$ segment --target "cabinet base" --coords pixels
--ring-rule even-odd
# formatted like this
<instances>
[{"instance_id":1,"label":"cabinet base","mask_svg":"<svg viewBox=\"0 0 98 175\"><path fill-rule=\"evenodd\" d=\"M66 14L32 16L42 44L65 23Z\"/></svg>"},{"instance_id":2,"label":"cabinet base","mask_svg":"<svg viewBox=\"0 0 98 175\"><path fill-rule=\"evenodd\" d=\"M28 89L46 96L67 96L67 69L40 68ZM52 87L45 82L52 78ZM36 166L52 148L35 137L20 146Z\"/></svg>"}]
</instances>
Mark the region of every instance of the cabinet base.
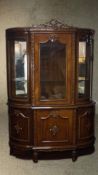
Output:
<instances>
[{"instance_id":1,"label":"cabinet base","mask_svg":"<svg viewBox=\"0 0 98 175\"><path fill-rule=\"evenodd\" d=\"M27 150L29 151L25 150L20 150L15 148L14 150L14 148L10 148L10 153L11 157L12 155L18 157L16 158L27 159L32 159L34 163L37 163L39 159L40 160L48 160L46 159L51 160L55 160L59 159L57 160L61 159L72 158L72 161L75 162L79 156L89 155L90 154L94 153L95 149L94 145L91 146L86 148L77 149L69 150L61 151L61 150L56 151L46 150L48 151L44 150L46 151L42 150Z\"/></svg>"}]
</instances>

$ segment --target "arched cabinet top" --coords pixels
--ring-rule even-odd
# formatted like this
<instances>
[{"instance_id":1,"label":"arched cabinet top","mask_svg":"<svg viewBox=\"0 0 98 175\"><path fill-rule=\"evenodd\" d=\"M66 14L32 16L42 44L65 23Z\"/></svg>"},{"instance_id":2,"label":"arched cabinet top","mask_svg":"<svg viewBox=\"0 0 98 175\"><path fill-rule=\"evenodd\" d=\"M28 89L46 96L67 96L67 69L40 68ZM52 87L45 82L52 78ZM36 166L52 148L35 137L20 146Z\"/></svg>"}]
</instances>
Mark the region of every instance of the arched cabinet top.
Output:
<instances>
[{"instance_id":1,"label":"arched cabinet top","mask_svg":"<svg viewBox=\"0 0 98 175\"><path fill-rule=\"evenodd\" d=\"M25 32L23 33L30 32L38 32L36 31L41 32L54 32L52 31L59 32L85 32L90 34L94 34L96 32L92 29L86 28L82 28L66 25L68 24L65 24L58 20L53 19L48 22L43 24L32 25L31 27L21 27L9 28L6 30L8 33L13 32Z\"/></svg>"}]
</instances>

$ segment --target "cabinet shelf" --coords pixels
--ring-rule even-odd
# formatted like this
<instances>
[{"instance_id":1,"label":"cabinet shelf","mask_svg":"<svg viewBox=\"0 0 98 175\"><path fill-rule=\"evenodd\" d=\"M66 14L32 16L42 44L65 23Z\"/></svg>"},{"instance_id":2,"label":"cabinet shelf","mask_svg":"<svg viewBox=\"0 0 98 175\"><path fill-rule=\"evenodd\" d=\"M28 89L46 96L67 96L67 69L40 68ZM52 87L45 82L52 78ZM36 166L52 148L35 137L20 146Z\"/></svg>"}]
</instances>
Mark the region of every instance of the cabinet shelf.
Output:
<instances>
[{"instance_id":1,"label":"cabinet shelf","mask_svg":"<svg viewBox=\"0 0 98 175\"><path fill-rule=\"evenodd\" d=\"M78 81L85 81L88 80L84 77L80 77L79 76Z\"/></svg>"}]
</instances>

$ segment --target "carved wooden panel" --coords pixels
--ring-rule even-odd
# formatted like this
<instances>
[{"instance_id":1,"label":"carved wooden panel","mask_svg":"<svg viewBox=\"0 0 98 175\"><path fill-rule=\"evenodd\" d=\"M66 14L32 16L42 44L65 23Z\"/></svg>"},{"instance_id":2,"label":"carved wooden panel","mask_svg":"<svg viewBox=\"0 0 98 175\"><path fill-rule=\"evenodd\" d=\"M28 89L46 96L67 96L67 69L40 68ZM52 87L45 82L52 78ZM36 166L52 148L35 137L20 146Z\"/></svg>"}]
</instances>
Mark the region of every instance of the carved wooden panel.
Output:
<instances>
[{"instance_id":1,"label":"carved wooden panel","mask_svg":"<svg viewBox=\"0 0 98 175\"><path fill-rule=\"evenodd\" d=\"M61 146L68 145L72 144L73 140L73 128L72 124L73 116L73 111L71 110L40 110L42 111L37 110L36 113L36 129L35 131L37 134L36 144L39 146L46 146L53 145Z\"/></svg>"},{"instance_id":2,"label":"carved wooden panel","mask_svg":"<svg viewBox=\"0 0 98 175\"><path fill-rule=\"evenodd\" d=\"M10 126L9 130L10 128L10 137L15 140L17 141L21 141L26 142L30 140L30 117L29 115L31 114L25 113L27 112L21 110L15 109L16 110L11 110L10 113L10 121L9 126L10 124L9 128Z\"/></svg>"},{"instance_id":3,"label":"carved wooden panel","mask_svg":"<svg viewBox=\"0 0 98 175\"><path fill-rule=\"evenodd\" d=\"M81 108L78 112L78 142L84 142L88 141L92 136L93 138L94 132L94 113L93 108L87 108L83 109Z\"/></svg>"}]
</instances>

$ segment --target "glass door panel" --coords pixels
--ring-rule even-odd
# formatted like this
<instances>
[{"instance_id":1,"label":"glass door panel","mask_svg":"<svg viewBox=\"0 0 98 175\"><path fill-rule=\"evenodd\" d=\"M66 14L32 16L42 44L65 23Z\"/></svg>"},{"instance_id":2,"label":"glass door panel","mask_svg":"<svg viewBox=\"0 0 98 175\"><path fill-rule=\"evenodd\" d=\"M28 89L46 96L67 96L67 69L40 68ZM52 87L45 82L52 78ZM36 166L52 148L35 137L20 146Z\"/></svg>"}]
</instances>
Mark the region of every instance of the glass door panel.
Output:
<instances>
[{"instance_id":1,"label":"glass door panel","mask_svg":"<svg viewBox=\"0 0 98 175\"><path fill-rule=\"evenodd\" d=\"M83 97L85 94L85 88L86 74L86 42L82 41L84 42L79 42L79 59L78 66L79 64L78 69L78 92L79 98Z\"/></svg>"},{"instance_id":2,"label":"glass door panel","mask_svg":"<svg viewBox=\"0 0 98 175\"><path fill-rule=\"evenodd\" d=\"M15 94L16 96L25 95L23 96L27 95L27 50L26 41L15 41L14 44L14 48L15 62L14 61L15 65L14 75L15 87Z\"/></svg>"},{"instance_id":3,"label":"glass door panel","mask_svg":"<svg viewBox=\"0 0 98 175\"><path fill-rule=\"evenodd\" d=\"M88 52L89 48L88 42L86 41L80 41L79 44L79 51L78 66L78 97L81 98L89 98L90 94L89 95L90 91L90 69L89 71L90 67L89 69L90 64Z\"/></svg>"},{"instance_id":4,"label":"glass door panel","mask_svg":"<svg viewBox=\"0 0 98 175\"><path fill-rule=\"evenodd\" d=\"M66 96L66 45L56 40L48 40L47 42L41 43L40 44L40 98L41 100L58 99L64 99Z\"/></svg>"}]
</instances>

